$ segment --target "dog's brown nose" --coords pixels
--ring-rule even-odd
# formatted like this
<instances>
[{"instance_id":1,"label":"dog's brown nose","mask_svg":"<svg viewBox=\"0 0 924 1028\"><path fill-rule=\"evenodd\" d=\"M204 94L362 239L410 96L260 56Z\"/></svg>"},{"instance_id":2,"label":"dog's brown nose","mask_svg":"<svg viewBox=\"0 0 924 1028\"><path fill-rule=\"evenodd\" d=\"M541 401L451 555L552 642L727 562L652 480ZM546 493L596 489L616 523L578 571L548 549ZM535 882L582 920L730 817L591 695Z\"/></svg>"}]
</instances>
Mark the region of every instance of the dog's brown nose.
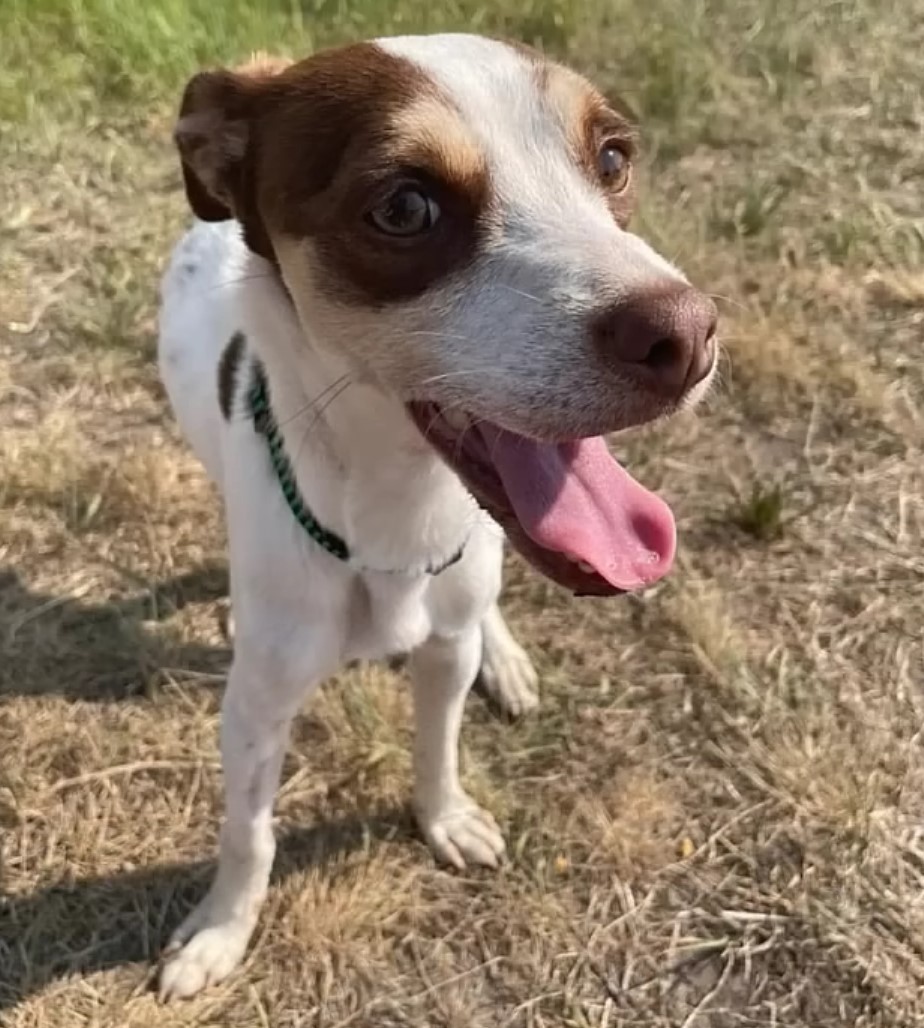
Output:
<instances>
[{"instance_id":1,"label":"dog's brown nose","mask_svg":"<svg viewBox=\"0 0 924 1028\"><path fill-rule=\"evenodd\" d=\"M597 319L593 327L593 341L602 357L610 367L655 392L672 397L678 397L707 374L715 360L714 341L717 319L717 310L713 301L687 284L679 284L641 292L610 308Z\"/></svg>"}]
</instances>

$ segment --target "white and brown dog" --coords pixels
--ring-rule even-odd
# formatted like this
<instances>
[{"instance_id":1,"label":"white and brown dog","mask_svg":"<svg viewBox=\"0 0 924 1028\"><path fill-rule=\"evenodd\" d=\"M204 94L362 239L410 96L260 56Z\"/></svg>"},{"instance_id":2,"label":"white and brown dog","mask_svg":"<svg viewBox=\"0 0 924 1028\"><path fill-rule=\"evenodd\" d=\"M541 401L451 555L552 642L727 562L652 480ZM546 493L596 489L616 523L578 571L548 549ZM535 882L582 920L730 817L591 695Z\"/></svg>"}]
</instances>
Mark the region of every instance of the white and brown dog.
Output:
<instances>
[{"instance_id":1,"label":"white and brown dog","mask_svg":"<svg viewBox=\"0 0 924 1028\"><path fill-rule=\"evenodd\" d=\"M415 807L422 832L437 855L454 865L497 863L505 847L495 821L464 792L457 771L457 743L466 695L478 675L499 703L515 714L535 705L535 672L498 612L503 536L543 574L578 594L609 595L646 586L667 573L674 555L675 529L670 509L614 462L601 435L667 416L703 396L716 363L714 304L626 227L633 204L633 128L584 78L521 47L466 34L382 39L323 52L297 63L257 61L242 70L199 73L186 88L176 132L188 198L199 220L178 245L163 284L159 350L163 379L184 432L223 494L228 526L236 650L223 703L221 740L227 808L216 878L208 895L175 934L161 975L163 997L188 996L226 976L242 959L266 892L273 857L272 806L292 718L310 692L347 661L408 652L416 716Z\"/></svg>"}]
</instances>

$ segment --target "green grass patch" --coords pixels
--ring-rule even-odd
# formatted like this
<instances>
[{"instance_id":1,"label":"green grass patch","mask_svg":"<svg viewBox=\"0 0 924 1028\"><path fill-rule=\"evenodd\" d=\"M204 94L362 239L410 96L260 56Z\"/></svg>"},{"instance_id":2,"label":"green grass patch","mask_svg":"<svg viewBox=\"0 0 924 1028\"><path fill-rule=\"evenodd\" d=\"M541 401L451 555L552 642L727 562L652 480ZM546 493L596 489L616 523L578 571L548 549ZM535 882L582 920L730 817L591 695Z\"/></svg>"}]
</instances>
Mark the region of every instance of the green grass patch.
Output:
<instances>
[{"instance_id":1,"label":"green grass patch","mask_svg":"<svg viewBox=\"0 0 924 1028\"><path fill-rule=\"evenodd\" d=\"M173 96L186 78L201 66L238 61L259 48L301 56L325 45L389 34L454 30L508 35L561 50L574 32L583 8L566 0L535 0L509 7L486 4L477 0L452 0L437 6L426 0L207 0L164 0L129 5L119 0L5 0L0 12L0 120L19 123L51 110L85 114L102 106L162 101ZM53 58L37 75L34 61L39 53Z\"/></svg>"},{"instance_id":2,"label":"green grass patch","mask_svg":"<svg viewBox=\"0 0 924 1028\"><path fill-rule=\"evenodd\" d=\"M747 534L762 542L769 542L780 538L784 531L785 494L781 484L766 485L760 482L754 482L750 496L738 503L731 513L733 522Z\"/></svg>"}]
</instances>

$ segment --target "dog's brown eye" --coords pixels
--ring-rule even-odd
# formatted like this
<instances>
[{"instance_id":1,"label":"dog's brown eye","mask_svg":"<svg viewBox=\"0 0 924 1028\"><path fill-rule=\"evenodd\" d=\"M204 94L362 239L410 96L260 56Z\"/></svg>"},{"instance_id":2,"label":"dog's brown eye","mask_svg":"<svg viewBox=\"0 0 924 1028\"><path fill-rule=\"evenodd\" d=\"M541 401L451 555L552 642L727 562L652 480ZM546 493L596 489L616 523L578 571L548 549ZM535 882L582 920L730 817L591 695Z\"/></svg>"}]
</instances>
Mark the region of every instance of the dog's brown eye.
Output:
<instances>
[{"instance_id":1,"label":"dog's brown eye","mask_svg":"<svg viewBox=\"0 0 924 1028\"><path fill-rule=\"evenodd\" d=\"M624 189L628 182L631 164L627 155L620 145L614 142L607 142L601 148L598 155L598 167L601 178L608 187L620 190Z\"/></svg>"},{"instance_id":2,"label":"dog's brown eye","mask_svg":"<svg viewBox=\"0 0 924 1028\"><path fill-rule=\"evenodd\" d=\"M393 193L386 200L370 211L368 218L376 228L389 235L407 237L422 234L434 226L440 215L440 209L434 200L416 186L404 186Z\"/></svg>"}]
</instances>

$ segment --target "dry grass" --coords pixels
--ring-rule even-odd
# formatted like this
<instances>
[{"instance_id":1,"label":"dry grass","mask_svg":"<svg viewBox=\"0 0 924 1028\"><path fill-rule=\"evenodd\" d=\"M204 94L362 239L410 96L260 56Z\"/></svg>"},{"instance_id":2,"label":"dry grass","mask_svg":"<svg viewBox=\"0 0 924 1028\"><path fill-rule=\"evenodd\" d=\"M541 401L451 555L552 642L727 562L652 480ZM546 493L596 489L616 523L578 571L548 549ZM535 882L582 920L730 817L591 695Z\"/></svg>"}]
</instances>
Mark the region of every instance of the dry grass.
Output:
<instances>
[{"instance_id":1,"label":"dry grass","mask_svg":"<svg viewBox=\"0 0 924 1028\"><path fill-rule=\"evenodd\" d=\"M911 4L851 2L534 2L483 7L461 0L434 12L424 1L293 4L156 0L126 19L110 0L8 0L0 12L0 790L0 1023L13 1028L456 1026L911 1028L924 1018L924 643L924 302L920 192L924 25ZM343 675L298 722L278 807L280 854L267 912L246 967L222 987L191 1003L161 1009L148 989L159 946L209 880L221 794L216 741L219 690L226 667L223 533L216 501L166 413L152 361L157 274L185 214L167 132L177 85L198 61L239 56L250 45L295 49L380 28L472 24L544 42L623 91L645 115L652 158L643 223L653 239L727 302L725 385L699 416L619 444L640 476L671 498L681 524L681 566L651 594L610 603L571 601L512 562L506 609L543 671L542 713L515 727L497 723L474 697L465 736L467 780L505 823L512 858L501 872L454 875L434 867L408 816L407 697L396 671L364 667Z\"/></svg>"}]
</instances>

